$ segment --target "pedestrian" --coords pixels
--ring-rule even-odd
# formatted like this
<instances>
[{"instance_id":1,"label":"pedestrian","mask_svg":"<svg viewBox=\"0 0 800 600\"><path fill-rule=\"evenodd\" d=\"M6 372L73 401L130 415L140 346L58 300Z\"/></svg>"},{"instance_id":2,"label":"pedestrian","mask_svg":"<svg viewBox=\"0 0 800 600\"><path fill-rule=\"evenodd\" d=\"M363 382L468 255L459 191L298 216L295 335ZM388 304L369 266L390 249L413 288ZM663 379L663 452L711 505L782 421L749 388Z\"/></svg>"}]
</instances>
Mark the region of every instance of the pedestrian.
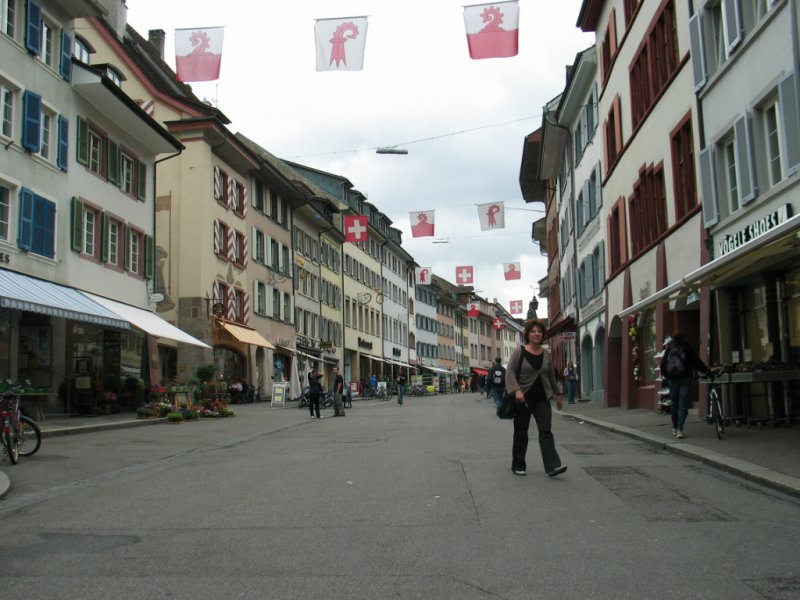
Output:
<instances>
[{"instance_id":1,"label":"pedestrian","mask_svg":"<svg viewBox=\"0 0 800 600\"><path fill-rule=\"evenodd\" d=\"M374 397L377 392L378 382L378 380L377 376L373 373L370 377L369 379L369 383L371 391Z\"/></svg>"},{"instance_id":2,"label":"pedestrian","mask_svg":"<svg viewBox=\"0 0 800 600\"><path fill-rule=\"evenodd\" d=\"M544 323L535 319L527 322L524 331L524 339L526 343L515 350L509 361L506 373L506 386L508 393L513 394L517 403L514 418L514 431L512 451L512 472L516 475L526 475L526 454L528 443L528 432L531 416L535 419L538 430L538 439L545 471L551 477L556 476L566 471L567 467L563 465L556 450L554 438L551 430L552 418L551 401L555 396L558 410L563 407L563 396L560 394L550 353L542 347L545 330Z\"/></svg>"},{"instance_id":3,"label":"pedestrian","mask_svg":"<svg viewBox=\"0 0 800 600\"><path fill-rule=\"evenodd\" d=\"M490 369L487 376L487 386L488 392L493 398L496 408L500 408L505 390L505 377L506 371L504 367L502 366L500 357L496 357L494 365Z\"/></svg>"},{"instance_id":4,"label":"pedestrian","mask_svg":"<svg viewBox=\"0 0 800 600\"><path fill-rule=\"evenodd\" d=\"M404 396L406 379L401 369L396 379L397 389L397 405L403 405Z\"/></svg>"},{"instance_id":5,"label":"pedestrian","mask_svg":"<svg viewBox=\"0 0 800 600\"><path fill-rule=\"evenodd\" d=\"M311 418L321 419L320 410L320 398L323 390L321 381L323 374L315 369L312 369L308 376L309 388L308 394L309 404L309 409L311 414Z\"/></svg>"},{"instance_id":6,"label":"pedestrian","mask_svg":"<svg viewBox=\"0 0 800 600\"><path fill-rule=\"evenodd\" d=\"M661 373L668 381L671 403L671 415L673 427L672 435L682 440L685 436L683 430L688 413L688 397L694 371L699 371L707 375L710 373L709 369L699 357L693 347L686 341L685 334L679 331L672 334L671 340L665 339L666 348L660 364Z\"/></svg>"},{"instance_id":7,"label":"pedestrian","mask_svg":"<svg viewBox=\"0 0 800 600\"><path fill-rule=\"evenodd\" d=\"M334 417L344 417L345 415L343 403L343 399L344 383L343 376L339 374L338 367L333 367L332 372L334 381L333 385L334 403Z\"/></svg>"},{"instance_id":8,"label":"pedestrian","mask_svg":"<svg viewBox=\"0 0 800 600\"><path fill-rule=\"evenodd\" d=\"M578 375L577 371L572 361L569 360L563 372L567 397L567 404L575 404L575 392L577 383Z\"/></svg>"}]
</instances>

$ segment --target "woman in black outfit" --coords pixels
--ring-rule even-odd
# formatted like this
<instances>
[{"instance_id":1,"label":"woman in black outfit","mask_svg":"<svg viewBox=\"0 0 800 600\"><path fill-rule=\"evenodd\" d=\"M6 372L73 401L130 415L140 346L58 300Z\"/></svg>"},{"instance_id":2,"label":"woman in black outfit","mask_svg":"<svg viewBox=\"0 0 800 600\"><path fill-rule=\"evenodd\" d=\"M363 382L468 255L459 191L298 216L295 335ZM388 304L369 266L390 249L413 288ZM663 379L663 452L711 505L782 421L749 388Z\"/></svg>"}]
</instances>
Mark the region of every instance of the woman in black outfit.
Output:
<instances>
[{"instance_id":1,"label":"woman in black outfit","mask_svg":"<svg viewBox=\"0 0 800 600\"><path fill-rule=\"evenodd\" d=\"M512 454L512 472L516 475L526 475L526 462L525 458L528 444L528 432L531 416L535 419L539 434L539 444L546 473L552 477L565 472L568 468L562 465L556 449L553 435L551 431L552 413L550 402L556 396L557 408L561 409L563 405L563 396L559 390L549 352L541 347L545 331L544 324L536 319L527 322L524 331L525 345L519 347L511 356L506 371L506 384L507 392L515 395L517 404L514 419L514 432Z\"/></svg>"},{"instance_id":2,"label":"woman in black outfit","mask_svg":"<svg viewBox=\"0 0 800 600\"><path fill-rule=\"evenodd\" d=\"M308 374L309 387L308 396L311 418L321 419L320 410L320 400L323 390L321 380L324 374L314 369Z\"/></svg>"}]
</instances>

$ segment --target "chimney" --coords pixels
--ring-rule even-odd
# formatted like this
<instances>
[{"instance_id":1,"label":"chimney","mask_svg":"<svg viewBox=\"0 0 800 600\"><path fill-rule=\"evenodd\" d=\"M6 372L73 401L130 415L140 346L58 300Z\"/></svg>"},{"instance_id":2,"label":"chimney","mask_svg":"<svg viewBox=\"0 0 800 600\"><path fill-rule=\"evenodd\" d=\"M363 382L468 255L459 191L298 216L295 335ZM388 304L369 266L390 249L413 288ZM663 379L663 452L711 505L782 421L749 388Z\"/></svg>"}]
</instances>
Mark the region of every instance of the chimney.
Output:
<instances>
[{"instance_id":1,"label":"chimney","mask_svg":"<svg viewBox=\"0 0 800 600\"><path fill-rule=\"evenodd\" d=\"M149 30L148 35L148 39L151 44L155 47L158 52L161 59L164 60L165 40L165 31L162 29L157 29L153 30Z\"/></svg>"}]
</instances>

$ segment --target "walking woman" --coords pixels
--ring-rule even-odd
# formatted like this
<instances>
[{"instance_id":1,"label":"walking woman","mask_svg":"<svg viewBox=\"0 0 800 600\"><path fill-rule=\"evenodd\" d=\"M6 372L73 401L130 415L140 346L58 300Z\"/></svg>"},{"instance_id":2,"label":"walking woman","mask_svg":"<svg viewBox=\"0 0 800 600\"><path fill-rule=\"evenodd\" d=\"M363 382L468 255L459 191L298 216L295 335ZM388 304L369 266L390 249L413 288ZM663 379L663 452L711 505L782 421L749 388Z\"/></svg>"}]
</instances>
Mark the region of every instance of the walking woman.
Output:
<instances>
[{"instance_id":1,"label":"walking woman","mask_svg":"<svg viewBox=\"0 0 800 600\"><path fill-rule=\"evenodd\" d=\"M524 331L525 344L516 349L509 360L506 371L506 384L507 392L515 395L517 404L514 419L514 432L512 452L512 473L522 476L526 474L526 454L528 443L528 431L532 414L537 424L539 444L545 471L551 478L566 471L567 467L562 464L555 447L554 438L551 429L552 418L551 399L557 397L557 408L561 409L563 405L550 355L542 346L545 329L544 324L537 320L531 320L526 323Z\"/></svg>"}]
</instances>

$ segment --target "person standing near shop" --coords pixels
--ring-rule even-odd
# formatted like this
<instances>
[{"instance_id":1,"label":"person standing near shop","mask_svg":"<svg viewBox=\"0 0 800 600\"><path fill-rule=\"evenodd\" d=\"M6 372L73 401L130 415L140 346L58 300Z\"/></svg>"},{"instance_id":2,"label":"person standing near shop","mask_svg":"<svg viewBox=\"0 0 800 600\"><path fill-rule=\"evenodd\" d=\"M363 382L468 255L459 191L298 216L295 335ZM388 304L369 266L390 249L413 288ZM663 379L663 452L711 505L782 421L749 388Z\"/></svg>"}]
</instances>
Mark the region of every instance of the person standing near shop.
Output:
<instances>
[{"instance_id":1,"label":"person standing near shop","mask_svg":"<svg viewBox=\"0 0 800 600\"><path fill-rule=\"evenodd\" d=\"M575 394L578 376L577 371L572 361L570 360L564 370L563 373L567 397L567 404L575 404Z\"/></svg>"},{"instance_id":2,"label":"person standing near shop","mask_svg":"<svg viewBox=\"0 0 800 600\"><path fill-rule=\"evenodd\" d=\"M322 387L322 381L323 374L315 369L312 369L308 376L309 386L308 396L309 402L309 409L311 414L311 418L321 419L320 410L320 398L323 390Z\"/></svg>"},{"instance_id":3,"label":"person standing near shop","mask_svg":"<svg viewBox=\"0 0 800 600\"><path fill-rule=\"evenodd\" d=\"M402 369L401 369L396 380L397 388L397 405L403 405L404 396L406 380L404 375Z\"/></svg>"},{"instance_id":4,"label":"person standing near shop","mask_svg":"<svg viewBox=\"0 0 800 600\"><path fill-rule=\"evenodd\" d=\"M343 401L344 381L341 374L339 374L338 367L333 367L332 372L334 381L333 383L334 405L334 417L345 416Z\"/></svg>"},{"instance_id":5,"label":"person standing near shop","mask_svg":"<svg viewBox=\"0 0 800 600\"><path fill-rule=\"evenodd\" d=\"M663 376L667 378L672 405L670 410L673 426L672 436L681 439L685 437L683 430L688 413L688 398L694 369L707 375L711 372L706 365L699 357L694 349L687 341L683 332L672 333L671 339L661 360L660 367Z\"/></svg>"},{"instance_id":6,"label":"person standing near shop","mask_svg":"<svg viewBox=\"0 0 800 600\"><path fill-rule=\"evenodd\" d=\"M488 390L488 394L493 398L496 408L500 407L505 390L505 377L506 371L504 367L502 366L500 357L496 357L495 363L488 372L486 385Z\"/></svg>"},{"instance_id":7,"label":"person standing near shop","mask_svg":"<svg viewBox=\"0 0 800 600\"><path fill-rule=\"evenodd\" d=\"M545 330L544 324L538 320L527 321L524 331L525 345L518 347L511 356L506 373L506 388L509 394L513 394L517 403L514 418L514 432L512 450L512 473L522 476L526 474L526 454L528 443L528 432L531 416L535 419L539 434L538 439L545 471L551 477L556 476L566 471L567 467L563 465L556 450L554 438L551 430L552 418L551 399L556 398L557 408L561 409L563 405L563 397L559 392L558 384L549 352L542 347Z\"/></svg>"}]
</instances>

